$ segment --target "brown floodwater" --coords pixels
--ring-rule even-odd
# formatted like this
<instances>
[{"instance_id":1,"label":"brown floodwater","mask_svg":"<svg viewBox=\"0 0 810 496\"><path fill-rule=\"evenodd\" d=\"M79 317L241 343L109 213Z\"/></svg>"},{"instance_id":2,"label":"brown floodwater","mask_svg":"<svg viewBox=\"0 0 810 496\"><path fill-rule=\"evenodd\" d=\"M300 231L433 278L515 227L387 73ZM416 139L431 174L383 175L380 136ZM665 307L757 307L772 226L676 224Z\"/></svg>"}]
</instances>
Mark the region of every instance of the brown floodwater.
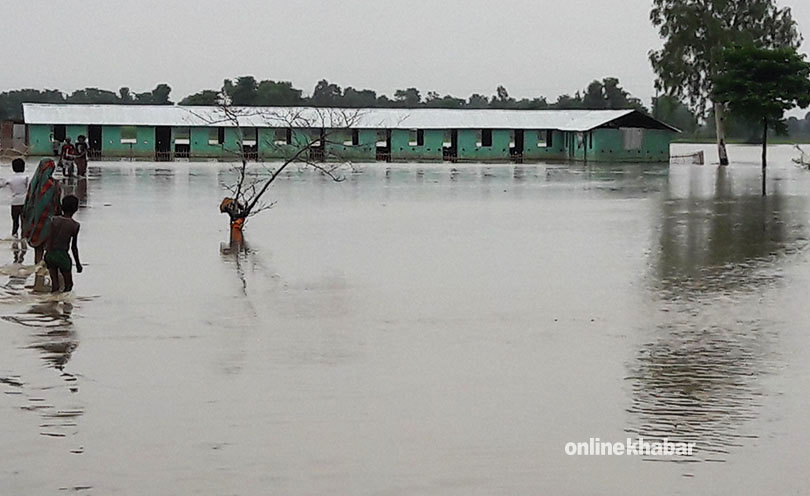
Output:
<instances>
[{"instance_id":1,"label":"brown floodwater","mask_svg":"<svg viewBox=\"0 0 810 496\"><path fill-rule=\"evenodd\" d=\"M64 185L82 197L80 245L86 272L77 276L75 294L57 299L30 294L30 269L13 265L16 243L0 241L0 334L0 495L98 494L103 495L453 495L798 494L810 487L807 383L810 379L810 257L810 172L794 167L790 147L772 147L767 199L760 196L759 149L731 147L732 166L568 165L363 164L344 170L345 182L335 184L311 171L291 168L271 190L276 206L247 223L248 251L228 250L226 219L217 210L232 172L216 163L94 163L88 180ZM593 438L621 442L636 436L697 443L693 456L569 457L564 445ZM2 215L0 229L7 230L11 220ZM700 147L683 145L675 153Z\"/></svg>"}]
</instances>

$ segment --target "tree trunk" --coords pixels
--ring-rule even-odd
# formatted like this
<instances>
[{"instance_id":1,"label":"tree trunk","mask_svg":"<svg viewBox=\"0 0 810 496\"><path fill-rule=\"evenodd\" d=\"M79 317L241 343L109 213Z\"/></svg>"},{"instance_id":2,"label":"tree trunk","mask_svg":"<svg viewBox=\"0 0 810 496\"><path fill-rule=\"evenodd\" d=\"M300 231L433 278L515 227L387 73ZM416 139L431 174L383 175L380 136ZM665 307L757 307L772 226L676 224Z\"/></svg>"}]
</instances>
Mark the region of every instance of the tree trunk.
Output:
<instances>
[{"instance_id":1,"label":"tree trunk","mask_svg":"<svg viewBox=\"0 0 810 496\"><path fill-rule=\"evenodd\" d=\"M726 147L725 136L725 108L724 104L715 102L713 105L715 117L716 136L718 149L719 162L721 166L727 166L729 163Z\"/></svg>"},{"instance_id":2,"label":"tree trunk","mask_svg":"<svg viewBox=\"0 0 810 496\"><path fill-rule=\"evenodd\" d=\"M762 151L762 197L766 196L766 178L767 156L767 142L768 126L768 122L767 118L763 120L763 128Z\"/></svg>"}]
</instances>

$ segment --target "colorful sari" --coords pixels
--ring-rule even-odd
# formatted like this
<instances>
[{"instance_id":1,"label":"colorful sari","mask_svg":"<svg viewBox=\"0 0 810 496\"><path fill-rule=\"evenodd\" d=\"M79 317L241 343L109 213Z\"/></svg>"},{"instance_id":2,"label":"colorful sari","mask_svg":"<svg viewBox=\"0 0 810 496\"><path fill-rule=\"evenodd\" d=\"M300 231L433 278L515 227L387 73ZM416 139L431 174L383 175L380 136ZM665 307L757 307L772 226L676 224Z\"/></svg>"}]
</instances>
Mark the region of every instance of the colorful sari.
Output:
<instances>
[{"instance_id":1,"label":"colorful sari","mask_svg":"<svg viewBox=\"0 0 810 496\"><path fill-rule=\"evenodd\" d=\"M61 189L59 183L52 176L56 167L52 159L46 158L41 160L37 169L29 185L28 191L22 213L22 236L27 239L30 246L39 247L49 238L51 227L51 216L61 214Z\"/></svg>"}]
</instances>

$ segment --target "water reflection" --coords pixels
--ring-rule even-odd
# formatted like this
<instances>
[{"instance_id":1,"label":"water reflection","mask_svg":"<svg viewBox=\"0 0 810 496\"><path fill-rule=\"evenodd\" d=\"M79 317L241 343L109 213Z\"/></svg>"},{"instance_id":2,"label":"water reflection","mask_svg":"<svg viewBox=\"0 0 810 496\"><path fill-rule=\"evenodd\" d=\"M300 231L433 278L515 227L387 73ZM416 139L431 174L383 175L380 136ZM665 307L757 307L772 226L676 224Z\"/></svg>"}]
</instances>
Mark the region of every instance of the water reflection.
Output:
<instances>
[{"instance_id":1,"label":"water reflection","mask_svg":"<svg viewBox=\"0 0 810 496\"><path fill-rule=\"evenodd\" d=\"M700 180L692 175L688 195L682 199L671 193L663 201L657 239L658 248L652 258L652 292L660 313L657 325L643 331L649 333L649 341L641 346L633 363L629 365L632 388L631 421L627 431L646 437L697 442L698 456L675 461L726 461L733 448L744 446L744 439L758 437L751 420L757 418L763 397L768 394L763 388L760 377L773 371L780 363L777 344L782 323L765 321L757 307L764 292L780 281L780 268L787 256L805 248L807 234L805 224L806 198L781 195L778 190L765 199L755 194L734 194L734 177L723 167L713 178L713 195L700 196Z\"/></svg>"}]
</instances>

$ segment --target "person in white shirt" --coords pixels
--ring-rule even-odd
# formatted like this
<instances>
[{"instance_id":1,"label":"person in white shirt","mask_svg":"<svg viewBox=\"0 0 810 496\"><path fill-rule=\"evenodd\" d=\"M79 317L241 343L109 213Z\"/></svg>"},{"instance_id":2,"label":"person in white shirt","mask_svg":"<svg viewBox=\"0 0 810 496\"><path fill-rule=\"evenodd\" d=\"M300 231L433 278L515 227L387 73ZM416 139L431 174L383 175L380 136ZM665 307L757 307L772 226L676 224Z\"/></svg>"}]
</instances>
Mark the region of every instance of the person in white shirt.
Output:
<instances>
[{"instance_id":1,"label":"person in white shirt","mask_svg":"<svg viewBox=\"0 0 810 496\"><path fill-rule=\"evenodd\" d=\"M29 180L28 176L24 174L25 170L25 163L21 158L13 159L12 168L15 174L0 181L0 188L9 187L12 196L11 198L12 236L16 238L19 230L20 220L27 194L29 184Z\"/></svg>"}]
</instances>

